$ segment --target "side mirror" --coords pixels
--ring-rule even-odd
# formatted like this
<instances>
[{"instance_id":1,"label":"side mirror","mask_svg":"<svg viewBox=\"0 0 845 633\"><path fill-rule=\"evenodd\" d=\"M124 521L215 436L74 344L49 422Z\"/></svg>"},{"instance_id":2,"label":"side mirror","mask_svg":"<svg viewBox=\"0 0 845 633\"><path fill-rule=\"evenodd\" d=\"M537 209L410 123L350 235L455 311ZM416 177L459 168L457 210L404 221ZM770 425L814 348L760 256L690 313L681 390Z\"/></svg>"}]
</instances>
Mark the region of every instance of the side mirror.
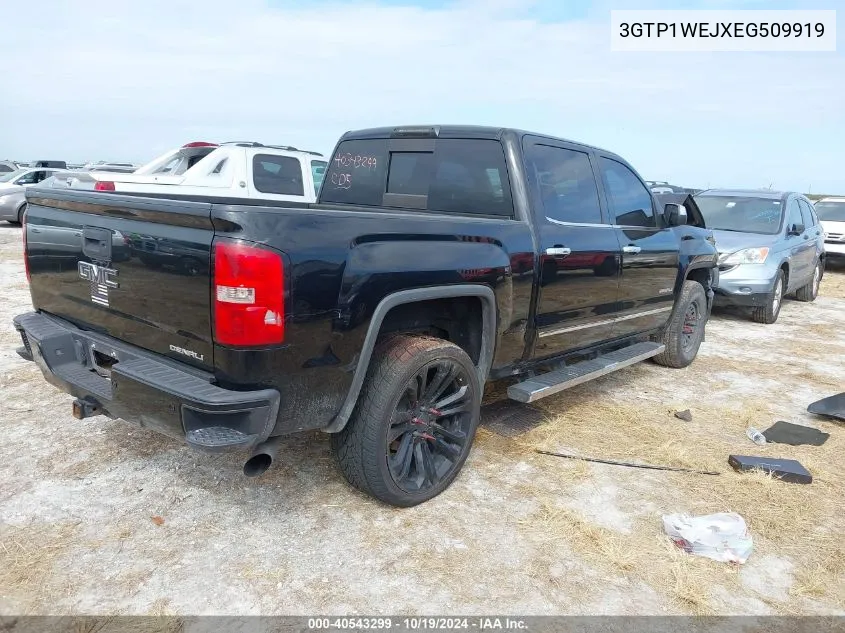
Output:
<instances>
[{"instance_id":1,"label":"side mirror","mask_svg":"<svg viewBox=\"0 0 845 633\"><path fill-rule=\"evenodd\" d=\"M664 217L668 225L672 227L686 225L687 221L687 213L686 209L683 205L675 203L667 203L664 207Z\"/></svg>"},{"instance_id":2,"label":"side mirror","mask_svg":"<svg viewBox=\"0 0 845 633\"><path fill-rule=\"evenodd\" d=\"M803 234L805 230L805 225L798 223L794 223L789 229L787 235L790 236L799 236Z\"/></svg>"}]
</instances>

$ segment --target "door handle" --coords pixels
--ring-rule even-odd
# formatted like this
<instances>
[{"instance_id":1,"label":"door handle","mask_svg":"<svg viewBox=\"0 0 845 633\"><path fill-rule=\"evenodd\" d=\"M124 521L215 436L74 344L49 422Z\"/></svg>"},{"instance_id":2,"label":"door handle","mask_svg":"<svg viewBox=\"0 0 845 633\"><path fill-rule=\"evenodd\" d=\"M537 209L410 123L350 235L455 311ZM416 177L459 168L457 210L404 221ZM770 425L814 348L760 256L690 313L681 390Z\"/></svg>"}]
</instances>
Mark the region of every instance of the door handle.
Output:
<instances>
[{"instance_id":1,"label":"door handle","mask_svg":"<svg viewBox=\"0 0 845 633\"><path fill-rule=\"evenodd\" d=\"M641 252L641 247L632 245L628 245L623 247L623 253L634 254Z\"/></svg>"},{"instance_id":2,"label":"door handle","mask_svg":"<svg viewBox=\"0 0 845 633\"><path fill-rule=\"evenodd\" d=\"M571 254L571 249L566 247L556 246L545 249L545 254L551 256L567 256Z\"/></svg>"}]
</instances>

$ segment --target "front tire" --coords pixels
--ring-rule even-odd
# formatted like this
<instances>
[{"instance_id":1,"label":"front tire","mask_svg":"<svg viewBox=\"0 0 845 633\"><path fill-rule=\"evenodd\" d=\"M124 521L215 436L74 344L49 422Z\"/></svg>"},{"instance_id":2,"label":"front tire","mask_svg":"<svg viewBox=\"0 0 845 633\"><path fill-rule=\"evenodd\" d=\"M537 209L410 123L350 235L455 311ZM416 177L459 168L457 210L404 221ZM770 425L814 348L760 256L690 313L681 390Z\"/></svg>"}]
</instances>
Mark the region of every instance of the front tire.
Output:
<instances>
[{"instance_id":1,"label":"front tire","mask_svg":"<svg viewBox=\"0 0 845 633\"><path fill-rule=\"evenodd\" d=\"M481 389L475 367L466 353L458 346L445 340L424 336L396 335L377 347L355 410L345 429L331 436L331 445L345 478L355 487L390 505L404 507L417 505L438 495L451 485L467 458L480 418Z\"/></svg>"},{"instance_id":2,"label":"front tire","mask_svg":"<svg viewBox=\"0 0 845 633\"><path fill-rule=\"evenodd\" d=\"M771 324L776 322L783 302L785 286L785 278L782 268L778 273L773 285L772 289L768 295L764 305L753 308L752 313L752 318L756 323Z\"/></svg>"},{"instance_id":3,"label":"front tire","mask_svg":"<svg viewBox=\"0 0 845 633\"><path fill-rule=\"evenodd\" d=\"M660 339L666 349L660 354L653 357L653 361L660 365L673 368L682 368L691 364L697 355L698 350L703 339L708 316L707 299L703 286L696 281L686 280L683 285L675 310Z\"/></svg>"},{"instance_id":4,"label":"front tire","mask_svg":"<svg viewBox=\"0 0 845 633\"><path fill-rule=\"evenodd\" d=\"M27 207L25 202L18 210L16 216L17 220L8 220L8 223L17 226L22 225L23 217Z\"/></svg>"},{"instance_id":5,"label":"front tire","mask_svg":"<svg viewBox=\"0 0 845 633\"><path fill-rule=\"evenodd\" d=\"M822 266L822 262L818 261L815 266L812 279L804 286L798 289L796 293L796 300L803 302L812 302L817 298L820 284L823 272Z\"/></svg>"}]
</instances>

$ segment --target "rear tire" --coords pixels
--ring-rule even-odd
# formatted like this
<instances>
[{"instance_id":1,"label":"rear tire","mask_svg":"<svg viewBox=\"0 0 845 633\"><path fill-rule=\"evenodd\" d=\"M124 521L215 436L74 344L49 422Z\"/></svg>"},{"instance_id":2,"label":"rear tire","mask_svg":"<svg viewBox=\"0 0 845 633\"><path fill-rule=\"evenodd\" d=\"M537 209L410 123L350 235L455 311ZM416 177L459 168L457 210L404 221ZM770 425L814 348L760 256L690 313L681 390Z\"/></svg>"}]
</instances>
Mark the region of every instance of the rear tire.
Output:
<instances>
[{"instance_id":1,"label":"rear tire","mask_svg":"<svg viewBox=\"0 0 845 633\"><path fill-rule=\"evenodd\" d=\"M765 324L772 324L776 322L782 305L785 293L785 278L782 268L778 273L773 285L772 290L768 294L765 305L753 308L752 313L752 318L755 322Z\"/></svg>"},{"instance_id":2,"label":"rear tire","mask_svg":"<svg viewBox=\"0 0 845 633\"><path fill-rule=\"evenodd\" d=\"M707 299L703 286L696 281L686 280L682 287L679 299L671 319L659 340L666 348L663 352L652 359L656 364L673 368L682 368L691 364L695 358L704 336L706 322L708 318Z\"/></svg>"},{"instance_id":3,"label":"rear tire","mask_svg":"<svg viewBox=\"0 0 845 633\"><path fill-rule=\"evenodd\" d=\"M813 276L809 282L804 286L798 289L796 293L796 300L803 302L812 302L817 298L820 284L823 272L822 266L822 262L818 261L814 267Z\"/></svg>"},{"instance_id":4,"label":"rear tire","mask_svg":"<svg viewBox=\"0 0 845 633\"><path fill-rule=\"evenodd\" d=\"M350 484L384 502L397 507L411 507L435 497L451 485L467 458L480 418L481 389L475 367L467 354L458 346L445 340L424 336L397 335L377 346L355 410L343 430L331 436L331 444L342 472Z\"/></svg>"}]
</instances>

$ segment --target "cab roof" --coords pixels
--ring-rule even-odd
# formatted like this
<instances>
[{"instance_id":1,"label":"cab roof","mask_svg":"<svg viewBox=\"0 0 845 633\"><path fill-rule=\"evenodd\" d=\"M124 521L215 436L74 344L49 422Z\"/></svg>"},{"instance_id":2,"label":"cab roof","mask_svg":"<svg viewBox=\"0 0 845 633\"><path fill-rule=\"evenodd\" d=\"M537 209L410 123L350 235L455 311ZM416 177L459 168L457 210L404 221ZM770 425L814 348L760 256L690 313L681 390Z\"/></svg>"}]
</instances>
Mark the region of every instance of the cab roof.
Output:
<instances>
[{"instance_id":1,"label":"cab roof","mask_svg":"<svg viewBox=\"0 0 845 633\"><path fill-rule=\"evenodd\" d=\"M348 131L342 135L339 142L345 140L394 138L398 139L407 138L452 138L501 140L508 133L521 137L527 135L573 144L588 149L601 151L610 155L617 156L614 152L578 141L554 136L547 134L515 128L487 126L445 124L417 125L389 126Z\"/></svg>"}]
</instances>

